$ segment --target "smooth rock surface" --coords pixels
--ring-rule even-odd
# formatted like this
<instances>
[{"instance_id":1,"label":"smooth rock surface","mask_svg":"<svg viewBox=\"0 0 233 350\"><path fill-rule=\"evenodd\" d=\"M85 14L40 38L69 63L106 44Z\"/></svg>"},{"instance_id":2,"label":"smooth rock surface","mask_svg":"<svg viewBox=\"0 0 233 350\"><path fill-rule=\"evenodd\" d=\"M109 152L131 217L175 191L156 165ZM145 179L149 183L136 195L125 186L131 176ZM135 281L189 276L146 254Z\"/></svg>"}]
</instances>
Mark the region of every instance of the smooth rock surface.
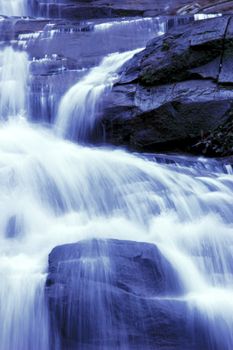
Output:
<instances>
[{"instance_id":1,"label":"smooth rock surface","mask_svg":"<svg viewBox=\"0 0 233 350\"><path fill-rule=\"evenodd\" d=\"M91 240L62 246L54 248L49 257L49 271L46 290L55 337L60 337L62 349L70 350L77 349L183 349L189 350L194 349L202 350L203 344L199 333L194 344L192 336L194 324L190 324L187 317L188 311L185 302L177 300L173 297L182 294L178 277L168 261L164 258L155 245L128 241L108 240Z\"/></svg>"}]
</instances>

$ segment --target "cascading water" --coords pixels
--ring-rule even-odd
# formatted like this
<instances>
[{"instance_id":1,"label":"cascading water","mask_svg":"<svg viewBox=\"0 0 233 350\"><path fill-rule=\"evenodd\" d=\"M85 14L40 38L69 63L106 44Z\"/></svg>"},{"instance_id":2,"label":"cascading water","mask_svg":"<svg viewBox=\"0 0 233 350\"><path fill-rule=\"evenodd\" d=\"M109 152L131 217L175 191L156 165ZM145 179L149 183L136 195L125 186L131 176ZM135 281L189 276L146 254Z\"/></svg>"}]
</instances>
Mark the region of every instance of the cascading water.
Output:
<instances>
[{"instance_id":1,"label":"cascading water","mask_svg":"<svg viewBox=\"0 0 233 350\"><path fill-rule=\"evenodd\" d=\"M110 55L103 60L99 67L94 68L62 98L54 131L28 122L27 99L28 63L26 54L7 48L1 52L0 95L0 212L0 321L0 350L68 350L60 347L59 338L55 343L50 331L48 308L44 294L48 254L54 246L90 238L113 238L154 243L177 272L182 292L176 296L167 294L166 299L182 301L187 303L191 317L196 311L206 326L207 348L201 349L196 346L195 350L231 350L233 342L233 282L232 251L233 243L232 198L233 178L232 173L216 167L210 162L200 162L202 166L162 164L119 150L84 147L62 139L60 135L69 138L77 137L84 142L98 117L99 99L114 81L116 72L135 52L128 52ZM97 321L99 334L103 339L99 349L108 349L104 337L111 334L111 313ZM88 259L83 262L86 274L98 274L106 280L111 279L111 272L102 260L101 270L95 269ZM118 345L115 349L130 350L129 346L120 329L116 336ZM96 296L91 307L99 308L96 304L104 302Z\"/></svg>"},{"instance_id":2,"label":"cascading water","mask_svg":"<svg viewBox=\"0 0 233 350\"><path fill-rule=\"evenodd\" d=\"M2 284L0 291L0 317L1 321L0 336L1 340L0 349L5 350L48 349L48 333L45 329L44 324L49 327L43 292L44 284L44 276L38 268L36 259L30 261L25 253L15 250L15 243L19 239L18 244L24 233L24 214L19 212L16 207L19 205L21 195L18 191L18 198L13 199L13 188L18 186L14 181L15 172L13 164L17 163L17 154L12 150L6 152L3 148L1 151L1 164L0 168L2 183L5 190L1 191L2 201L1 208L4 212L6 208L4 202L10 205L6 211L5 219L1 223L1 245L0 272ZM26 53L14 51L11 47L7 47L0 54L0 110L1 128L8 127L10 122L24 120L27 116L27 92L28 62ZM35 299L38 305L35 309ZM10 166L11 159L13 162Z\"/></svg>"},{"instance_id":3,"label":"cascading water","mask_svg":"<svg viewBox=\"0 0 233 350\"><path fill-rule=\"evenodd\" d=\"M49 0L51 1L45 0L1 0L0 3L0 15L9 16L25 16L31 14L35 15L38 14L41 16L46 17L50 17L50 9L54 4L58 6L57 10L52 12L56 17L60 17L59 14L59 1L55 0Z\"/></svg>"},{"instance_id":4,"label":"cascading water","mask_svg":"<svg viewBox=\"0 0 233 350\"><path fill-rule=\"evenodd\" d=\"M50 132L40 128L30 126L24 121L12 121L0 127L1 167L1 260L1 318L3 322L0 347L2 350L31 349L31 342L38 338L38 349L46 349L48 345L48 323L41 293L48 252L57 245L90 237L141 240L156 243L161 251L178 271L185 291L181 297L206 316L211 327L219 328L223 319L226 323L223 330L227 349L231 350L227 343L232 344L232 311L231 292L232 286L231 247L233 243L232 230L231 208L233 204L232 193L233 180L231 175L220 173L211 176L207 170L202 172L184 167L177 168L149 162L121 151L101 150L82 147L59 139ZM208 256L204 253L208 246Z\"/></svg>"},{"instance_id":5,"label":"cascading water","mask_svg":"<svg viewBox=\"0 0 233 350\"><path fill-rule=\"evenodd\" d=\"M104 92L107 92L111 87L117 77L116 73L119 68L135 54L141 50L134 50L129 52L117 53L112 54L105 58L98 67L93 68L88 75L69 90L62 99L59 107L57 120L56 121L56 128L58 135L71 139L76 139L80 141L86 141L93 131L97 121L98 110L100 110L101 98Z\"/></svg>"},{"instance_id":6,"label":"cascading water","mask_svg":"<svg viewBox=\"0 0 233 350\"><path fill-rule=\"evenodd\" d=\"M18 52L14 51L11 47L6 47L0 54L0 120L7 119L15 117L18 115L24 116L26 109L27 82L28 71L28 62L26 53L22 52Z\"/></svg>"},{"instance_id":7,"label":"cascading water","mask_svg":"<svg viewBox=\"0 0 233 350\"><path fill-rule=\"evenodd\" d=\"M132 51L140 47L145 47L147 41L155 36L163 33L166 26L166 21L162 18L147 18L143 19L137 19L113 21L109 27L109 23L94 24L94 21L81 23L74 25L71 23L66 24L58 22L47 24L44 29L36 32L19 34L18 46L22 49L27 50L34 59L30 67L32 72L31 87L29 93L30 107L33 112L29 114L31 119L52 123L56 119L58 107L62 96L66 94L73 85L75 81L79 82L86 72L95 67L96 73L100 74L103 67L97 67L105 56L103 63L110 72L105 76L104 71L100 79L107 79L104 83L106 86L106 93L109 87L111 76L116 76L114 69L118 67L117 58L119 62L127 55L126 51ZM59 118L59 122L70 119L64 115ZM78 108L78 101L73 100L73 108ZM85 77L83 83L87 89L88 77ZM107 66L112 60L117 60L111 67ZM95 92L98 84L93 81L96 86ZM66 43L63 45L59 44L62 42ZM115 53L119 51L118 55ZM78 85L76 87L78 91Z\"/></svg>"},{"instance_id":8,"label":"cascading water","mask_svg":"<svg viewBox=\"0 0 233 350\"><path fill-rule=\"evenodd\" d=\"M27 5L25 0L1 0L0 3L0 15L13 16L22 16L26 14L27 9Z\"/></svg>"}]
</instances>

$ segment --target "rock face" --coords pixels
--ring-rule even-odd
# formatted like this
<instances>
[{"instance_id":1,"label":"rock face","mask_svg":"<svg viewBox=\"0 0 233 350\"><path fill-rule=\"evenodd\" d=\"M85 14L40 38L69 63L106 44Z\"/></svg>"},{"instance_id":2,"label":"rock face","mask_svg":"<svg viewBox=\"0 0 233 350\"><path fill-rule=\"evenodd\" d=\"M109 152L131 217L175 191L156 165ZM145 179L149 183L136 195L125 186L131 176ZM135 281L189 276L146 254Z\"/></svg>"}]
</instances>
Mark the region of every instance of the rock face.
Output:
<instances>
[{"instance_id":1,"label":"rock face","mask_svg":"<svg viewBox=\"0 0 233 350\"><path fill-rule=\"evenodd\" d=\"M88 69L94 66L98 66L104 57L119 50L132 50L139 47L144 47L149 39L152 39L155 34L166 24L166 20L157 18L151 19L133 19L129 21L120 19L111 23L109 28L107 23L102 20L84 21L77 21L57 19L50 20L46 19L10 18L6 18L0 22L0 40L8 45L11 40L16 50L25 50L30 61L29 100L30 115L36 120L42 119L47 123L53 123L56 115L59 102L66 91L86 74L88 74ZM173 22L169 21L169 26L178 24L180 19L178 16ZM186 21L193 19L187 16ZM183 15L181 20L184 21Z\"/></svg>"},{"instance_id":2,"label":"rock face","mask_svg":"<svg viewBox=\"0 0 233 350\"><path fill-rule=\"evenodd\" d=\"M17 15L22 15L35 17L48 18L59 18L77 20L104 18L109 18L142 16L146 17L150 16L167 15L183 15L200 12L203 13L231 13L233 10L233 0L155 0L114 0L110 2L102 0L24 0L25 8ZM3 3L3 7L0 7L0 15L5 15L4 8L5 8Z\"/></svg>"},{"instance_id":3,"label":"rock face","mask_svg":"<svg viewBox=\"0 0 233 350\"><path fill-rule=\"evenodd\" d=\"M204 0L199 0L197 7L197 2L192 0L137 0L134 1L130 0L120 0L108 2L101 0L74 0L52 1L34 0L31 4L31 12L35 14L37 12L41 15L46 16L68 18L73 19L98 18L132 16L152 16L172 14L176 14L177 10L181 8L182 15L184 13L196 12L206 5L210 3L210 1Z\"/></svg>"},{"instance_id":4,"label":"rock face","mask_svg":"<svg viewBox=\"0 0 233 350\"><path fill-rule=\"evenodd\" d=\"M213 19L194 23L173 29L163 36L149 42L145 50L138 54L125 66L119 83L114 87L112 92L105 104L103 122L105 129L106 141L115 144L122 144L134 149L146 151L150 150L155 151L162 150L169 151L173 150L193 151L192 146L221 125L229 122L232 118L233 96L232 86L233 82L233 56L232 52L233 42L233 18L229 16L224 16Z\"/></svg>"},{"instance_id":5,"label":"rock face","mask_svg":"<svg viewBox=\"0 0 233 350\"><path fill-rule=\"evenodd\" d=\"M194 146L194 151L195 149L198 153L202 153L207 156L216 156L220 155L225 157L230 156L233 154L233 118L229 118L231 119L223 125L221 125L212 131L208 136L204 138ZM230 161L228 162L232 164L232 158L228 160Z\"/></svg>"},{"instance_id":6,"label":"rock face","mask_svg":"<svg viewBox=\"0 0 233 350\"><path fill-rule=\"evenodd\" d=\"M185 303L168 297L182 295L182 290L175 272L168 261L161 254L157 247L151 244L112 240L92 240L56 247L49 256L49 271L46 290L48 299L53 330L55 339L61 339L61 349L67 350L80 349L153 349L200 350L205 348L200 339L200 334L196 337L194 342L191 334L193 329L187 319L188 310Z\"/></svg>"},{"instance_id":7,"label":"rock face","mask_svg":"<svg viewBox=\"0 0 233 350\"><path fill-rule=\"evenodd\" d=\"M231 0L200 0L198 1L193 1L187 2L187 4L182 7L179 7L176 13L176 14L185 15L189 13L199 13L197 12L204 13L232 13L233 9L233 1Z\"/></svg>"},{"instance_id":8,"label":"rock face","mask_svg":"<svg viewBox=\"0 0 233 350\"><path fill-rule=\"evenodd\" d=\"M48 1L40 0L29 0L32 15L36 13L41 16L50 17L57 17L73 19L108 18L113 17L136 16L150 16L167 15L182 14L202 12L212 13L221 12L228 12L233 10L233 1L225 1L201 0L197 1L191 0L133 0L120 0L108 2L101 0L66 0L58 1L46 0Z\"/></svg>"}]
</instances>

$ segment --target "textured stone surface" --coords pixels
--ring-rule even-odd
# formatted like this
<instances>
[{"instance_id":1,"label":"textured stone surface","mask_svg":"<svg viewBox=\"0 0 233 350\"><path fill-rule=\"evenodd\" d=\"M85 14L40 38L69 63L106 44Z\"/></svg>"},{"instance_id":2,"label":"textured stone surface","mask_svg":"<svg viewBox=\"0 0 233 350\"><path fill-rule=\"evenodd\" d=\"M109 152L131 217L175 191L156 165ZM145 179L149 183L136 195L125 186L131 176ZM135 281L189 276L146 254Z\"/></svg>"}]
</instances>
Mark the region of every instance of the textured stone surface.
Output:
<instances>
[{"instance_id":1,"label":"textured stone surface","mask_svg":"<svg viewBox=\"0 0 233 350\"><path fill-rule=\"evenodd\" d=\"M74 19L97 18L132 16L149 16L166 15L183 14L201 12L211 13L222 12L229 12L233 10L233 1L205 0L197 0L199 1L190 0L115 0L108 2L101 0L91 0L85 1L77 0L49 1L37 0L32 3L32 14L38 13L46 16L67 18Z\"/></svg>"},{"instance_id":2,"label":"textured stone surface","mask_svg":"<svg viewBox=\"0 0 233 350\"><path fill-rule=\"evenodd\" d=\"M206 136L213 130L226 123L232 118L233 96L233 75L232 71L233 63L232 47L233 43L233 18L228 16L193 23L173 29L163 36L155 39L150 42L145 50L136 55L124 68L121 79L115 87L106 101L103 120L105 128L106 141L116 144L123 144L133 149L149 151L166 150L179 150L192 151L192 144Z\"/></svg>"}]
</instances>

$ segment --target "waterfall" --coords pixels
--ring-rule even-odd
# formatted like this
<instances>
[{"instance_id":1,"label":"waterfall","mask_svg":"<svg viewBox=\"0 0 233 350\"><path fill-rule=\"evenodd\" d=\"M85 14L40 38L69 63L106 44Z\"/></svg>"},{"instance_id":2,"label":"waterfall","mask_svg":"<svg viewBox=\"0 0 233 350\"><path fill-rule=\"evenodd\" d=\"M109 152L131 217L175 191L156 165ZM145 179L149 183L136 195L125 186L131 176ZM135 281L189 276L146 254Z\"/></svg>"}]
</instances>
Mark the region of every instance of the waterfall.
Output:
<instances>
[{"instance_id":1,"label":"waterfall","mask_svg":"<svg viewBox=\"0 0 233 350\"><path fill-rule=\"evenodd\" d=\"M101 98L104 92L106 92L110 89L117 77L116 73L121 66L138 52L141 51L137 49L132 51L120 53L113 53L103 59L99 66L94 68L80 81L75 85L65 94L60 103L55 127L57 131L57 134L63 137L71 139L76 139L80 141L86 141L88 137L90 137L93 130L97 122L98 113L101 107Z\"/></svg>"},{"instance_id":2,"label":"waterfall","mask_svg":"<svg viewBox=\"0 0 233 350\"><path fill-rule=\"evenodd\" d=\"M179 273L184 290L183 298L193 309L197 308L208 320L210 326L210 337L218 336L218 332L212 335L213 329L221 327L222 319L225 323L222 333L224 338L232 344L233 306L231 299L232 282L231 247L233 243L231 210L233 203L232 195L233 177L221 172L212 175L206 170L157 164L121 151L103 150L79 146L58 138L51 131L35 126L31 126L24 120L13 120L0 127L0 144L1 162L0 181L1 197L0 201L1 215L0 225L1 229L0 260L1 287L0 296L2 306L0 316L4 321L0 331L1 337L0 350L29 350L36 335L40 341L37 349L45 350L48 342L48 325L40 289L43 282L48 253L54 246L64 243L74 242L88 237L128 239L155 243ZM14 328L14 338L10 335ZM205 252L208 246L208 256Z\"/></svg>"},{"instance_id":3,"label":"waterfall","mask_svg":"<svg viewBox=\"0 0 233 350\"><path fill-rule=\"evenodd\" d=\"M50 15L50 6L53 4L58 4L57 0L49 0L51 1L45 0L0 0L0 15L9 16L26 16L30 14L34 15L38 14L47 17L51 16ZM59 11L57 11L57 14L59 18Z\"/></svg>"},{"instance_id":4,"label":"waterfall","mask_svg":"<svg viewBox=\"0 0 233 350\"><path fill-rule=\"evenodd\" d=\"M2 51L0 53L0 119L6 119L13 118L19 115L23 116L26 112L27 78L28 76L28 62L26 53L22 52L18 52L14 51L11 47L7 47Z\"/></svg>"},{"instance_id":5,"label":"waterfall","mask_svg":"<svg viewBox=\"0 0 233 350\"><path fill-rule=\"evenodd\" d=\"M26 14L27 7L26 2L25 0L0 0L0 15L13 16L22 16Z\"/></svg>"},{"instance_id":6,"label":"waterfall","mask_svg":"<svg viewBox=\"0 0 233 350\"><path fill-rule=\"evenodd\" d=\"M164 34L165 30L166 21L160 18L156 18L146 17L145 18L131 19L128 20L124 19L120 21L114 21L97 24L94 25L94 30L97 31L104 31L106 32L110 30L118 32L123 31L126 33L130 33L129 32L135 36L137 36L138 32L147 31L150 36L149 32L153 32L157 35L159 35ZM134 40L134 38L131 39Z\"/></svg>"},{"instance_id":7,"label":"waterfall","mask_svg":"<svg viewBox=\"0 0 233 350\"><path fill-rule=\"evenodd\" d=\"M67 91L61 100L54 128L44 127L42 117L36 124L30 123L34 116L28 116L28 90L29 63L27 54L8 47L0 51L0 252L0 350L62 350L58 334L55 342L50 325L49 309L44 291L48 265L48 255L55 246L92 238L129 240L154 244L176 272L180 288L178 295L168 294L164 297L151 295L156 301L173 300L187 304L190 318L198 317L205 326L207 348L194 350L232 350L233 338L233 249L233 223L232 214L233 198L232 194L233 184L232 168L227 171L210 160L186 162L166 162L144 155L138 155L109 147L88 147L87 142L95 128L101 108L101 98L112 86L122 65L140 50L111 54L104 58L97 67L93 68ZM99 274L106 281L111 280L111 270L108 265L108 259L100 261L100 271L96 269L92 260L88 258L82 262L86 276L91 273L93 279ZM102 337L111 335L111 313L97 320L100 337L100 349L110 349ZM124 337L127 330L121 330L115 335L119 350L131 350ZM92 290L92 304L84 307L95 310L107 300L99 300L97 290ZM102 24L95 28L96 32L106 30ZM16 2L6 2L9 6ZM9 12L14 13L12 8L8 8ZM83 289L82 293L91 293ZM81 346L81 350L88 349Z\"/></svg>"}]
</instances>

